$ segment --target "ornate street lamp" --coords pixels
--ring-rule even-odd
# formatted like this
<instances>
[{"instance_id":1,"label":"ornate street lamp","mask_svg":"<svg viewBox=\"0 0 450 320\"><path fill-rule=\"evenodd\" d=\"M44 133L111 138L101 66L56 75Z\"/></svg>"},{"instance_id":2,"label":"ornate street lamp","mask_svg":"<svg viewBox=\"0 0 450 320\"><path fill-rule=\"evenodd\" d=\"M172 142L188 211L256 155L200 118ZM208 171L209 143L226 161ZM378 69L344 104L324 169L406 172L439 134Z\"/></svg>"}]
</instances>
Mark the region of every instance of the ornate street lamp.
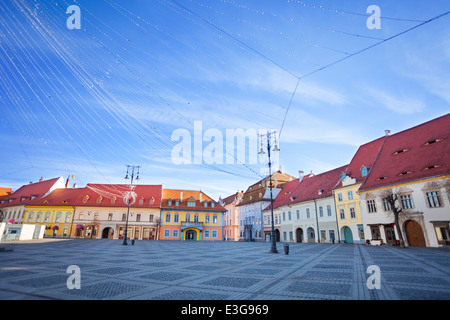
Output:
<instances>
[{"instance_id":1,"label":"ornate street lamp","mask_svg":"<svg viewBox=\"0 0 450 320\"><path fill-rule=\"evenodd\" d=\"M269 180L270 178L269 184L270 192L271 214L271 248L269 253L273 253L274 254L278 253L276 246L276 235L274 225L273 202L273 194L272 189L273 187L272 182L271 159L271 135L274 135L275 141L275 145L273 149L274 152L278 152L280 151L277 145L276 135L276 131L274 132L269 132L265 135L261 135L261 149L259 153L261 155L265 154L264 150L263 149L263 145L262 140L264 136L267 138L268 163L269 167Z\"/></svg>"},{"instance_id":2,"label":"ornate street lamp","mask_svg":"<svg viewBox=\"0 0 450 320\"><path fill-rule=\"evenodd\" d=\"M131 170L130 190L127 201L128 206L126 219L126 223L124 236L123 245L127 245L128 227L128 222L130 209L131 201L132 189L135 172L135 170L137 171L136 180L139 180L139 172L140 166L133 166L127 165L127 172L125 178L126 180L130 179L129 176L130 168Z\"/></svg>"}]
</instances>

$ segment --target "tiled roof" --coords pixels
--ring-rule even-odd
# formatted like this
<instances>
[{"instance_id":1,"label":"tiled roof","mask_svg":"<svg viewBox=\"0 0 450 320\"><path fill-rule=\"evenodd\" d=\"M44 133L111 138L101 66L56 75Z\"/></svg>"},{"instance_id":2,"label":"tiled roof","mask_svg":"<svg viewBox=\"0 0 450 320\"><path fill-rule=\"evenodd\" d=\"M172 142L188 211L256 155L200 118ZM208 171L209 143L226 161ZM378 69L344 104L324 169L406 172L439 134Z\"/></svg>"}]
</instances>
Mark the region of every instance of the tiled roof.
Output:
<instances>
[{"instance_id":1,"label":"tiled roof","mask_svg":"<svg viewBox=\"0 0 450 320\"><path fill-rule=\"evenodd\" d=\"M269 182L270 180L268 176L254 184L249 187L244 194L243 200L238 206L246 205L249 204L260 201L267 201L271 199L267 196L265 197L267 189L269 191ZM274 188L282 188L284 184L296 178L286 173L282 173L281 171L277 171L272 174L272 182Z\"/></svg>"},{"instance_id":2,"label":"tiled roof","mask_svg":"<svg viewBox=\"0 0 450 320\"><path fill-rule=\"evenodd\" d=\"M29 206L73 206L82 193L85 192L85 188L76 188L72 189L72 188L67 189L63 188L61 189L56 189L46 196L37 198L33 200L28 203Z\"/></svg>"},{"instance_id":3,"label":"tiled roof","mask_svg":"<svg viewBox=\"0 0 450 320\"><path fill-rule=\"evenodd\" d=\"M161 203L162 208L195 210L197 211L202 210L223 212L221 211L227 211L220 204L201 191L190 190L172 189L163 189L163 195ZM188 202L195 202L195 206L188 206ZM178 206L176 206L175 200L179 200ZM169 200L172 200L172 205L169 205ZM204 206L205 202L207 203L207 207ZM214 203L214 207L211 206L211 203Z\"/></svg>"},{"instance_id":4,"label":"tiled roof","mask_svg":"<svg viewBox=\"0 0 450 320\"><path fill-rule=\"evenodd\" d=\"M122 184L87 184L86 188L82 188L82 191L74 202L74 205L79 206L89 206L112 207L123 207L127 206L127 201L130 190L130 185ZM161 185L134 185L132 189L131 207L155 208L159 208L161 203L162 187Z\"/></svg>"},{"instance_id":5,"label":"tiled roof","mask_svg":"<svg viewBox=\"0 0 450 320\"><path fill-rule=\"evenodd\" d=\"M28 205L32 200L37 198L41 198L48 193L55 184L59 182L63 185L63 178L61 177L35 183L31 183L23 186L13 193L2 200L3 204L0 204L0 207L5 207L21 205Z\"/></svg>"},{"instance_id":6,"label":"tiled roof","mask_svg":"<svg viewBox=\"0 0 450 320\"><path fill-rule=\"evenodd\" d=\"M386 141L372 169L369 173L364 183L359 190L366 190L413 181L436 176L450 175L450 114L446 115L422 124L404 131L388 136Z\"/></svg>"},{"instance_id":7,"label":"tiled roof","mask_svg":"<svg viewBox=\"0 0 450 320\"><path fill-rule=\"evenodd\" d=\"M286 183L274 201L274 207L275 209L281 206L303 202L332 196L332 190L337 185L340 180L340 173L348 166L343 166L327 172L316 175L306 175L300 182L299 179ZM266 210L271 208L269 206Z\"/></svg>"},{"instance_id":8,"label":"tiled roof","mask_svg":"<svg viewBox=\"0 0 450 320\"><path fill-rule=\"evenodd\" d=\"M355 154L352 159L349 165L344 168L341 172L349 176L354 179L356 179L356 183L361 183L366 179L362 175L361 170L363 166L370 170L372 166L382 147L386 137L382 137L360 146ZM337 186L338 187L342 186L341 180Z\"/></svg>"}]
</instances>

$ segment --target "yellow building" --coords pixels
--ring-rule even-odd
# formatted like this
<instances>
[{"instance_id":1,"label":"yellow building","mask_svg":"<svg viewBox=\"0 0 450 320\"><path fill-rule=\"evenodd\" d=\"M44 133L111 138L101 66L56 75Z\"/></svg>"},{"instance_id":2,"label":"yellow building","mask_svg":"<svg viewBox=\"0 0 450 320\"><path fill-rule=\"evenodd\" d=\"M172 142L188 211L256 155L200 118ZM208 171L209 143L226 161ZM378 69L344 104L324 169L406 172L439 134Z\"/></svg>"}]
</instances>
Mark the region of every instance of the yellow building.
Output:
<instances>
[{"instance_id":1,"label":"yellow building","mask_svg":"<svg viewBox=\"0 0 450 320\"><path fill-rule=\"evenodd\" d=\"M161 204L161 223L160 240L168 240L219 241L223 240L223 215L226 210L218 203L209 197L201 191L163 189L163 198Z\"/></svg>"},{"instance_id":2,"label":"yellow building","mask_svg":"<svg viewBox=\"0 0 450 320\"><path fill-rule=\"evenodd\" d=\"M339 184L333 190L334 198L335 202L339 236L339 240L346 243L364 242L365 238L360 203L359 188L364 181L383 145L386 137L383 137L366 144L361 145L348 166L343 170Z\"/></svg>"},{"instance_id":3,"label":"yellow building","mask_svg":"<svg viewBox=\"0 0 450 320\"><path fill-rule=\"evenodd\" d=\"M24 216L23 223L26 224L45 225L46 229L44 236L47 237L57 237L62 238L70 236L74 214L73 200L79 195L79 189L57 189L45 197L40 197L33 200L27 205Z\"/></svg>"}]
</instances>

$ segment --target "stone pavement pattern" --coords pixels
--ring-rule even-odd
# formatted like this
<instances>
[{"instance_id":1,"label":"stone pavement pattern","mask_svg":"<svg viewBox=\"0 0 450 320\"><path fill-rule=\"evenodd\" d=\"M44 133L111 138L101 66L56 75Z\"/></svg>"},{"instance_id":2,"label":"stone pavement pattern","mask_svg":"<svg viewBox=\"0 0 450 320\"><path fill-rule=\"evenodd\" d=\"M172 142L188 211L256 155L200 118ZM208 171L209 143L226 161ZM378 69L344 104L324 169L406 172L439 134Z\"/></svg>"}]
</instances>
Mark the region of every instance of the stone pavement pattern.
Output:
<instances>
[{"instance_id":1,"label":"stone pavement pattern","mask_svg":"<svg viewBox=\"0 0 450 320\"><path fill-rule=\"evenodd\" d=\"M68 240L36 243L0 244L13 252L0 252L0 299L58 299L119 300L123 299L182 300L294 300L300 299L383 300L397 299L404 300L417 299L450 300L450 250L446 248L413 248L401 249L390 246L377 247L362 245L330 244L290 244L289 256L284 254L282 243L276 244L280 254L269 254L270 243L194 242L136 241L135 245L122 246L119 240ZM379 265L381 272L381 289L368 290L366 283L368 276L367 267L371 265ZM77 265L81 271L81 290L69 290L65 284L71 274L65 273L69 265Z\"/></svg>"}]
</instances>

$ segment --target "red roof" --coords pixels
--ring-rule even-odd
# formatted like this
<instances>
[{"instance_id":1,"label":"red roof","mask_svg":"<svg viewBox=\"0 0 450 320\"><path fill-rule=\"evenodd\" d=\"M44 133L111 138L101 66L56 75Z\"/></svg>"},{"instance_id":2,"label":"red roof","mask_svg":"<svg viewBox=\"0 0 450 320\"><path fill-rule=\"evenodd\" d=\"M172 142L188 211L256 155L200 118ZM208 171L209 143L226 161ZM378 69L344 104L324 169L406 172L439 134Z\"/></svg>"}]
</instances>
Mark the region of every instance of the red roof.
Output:
<instances>
[{"instance_id":1,"label":"red roof","mask_svg":"<svg viewBox=\"0 0 450 320\"><path fill-rule=\"evenodd\" d=\"M200 211L204 210L211 211L219 211L217 212L227 211L218 203L201 191L187 190L163 189L163 198L161 202L161 207L166 209L179 210L179 209ZM188 206L187 201L195 202L195 206ZM171 200L173 204L169 205L169 200ZM179 201L177 206L176 203L177 199ZM205 201L208 204L205 208ZM214 207L211 206L211 203L214 203Z\"/></svg>"},{"instance_id":2,"label":"red roof","mask_svg":"<svg viewBox=\"0 0 450 320\"><path fill-rule=\"evenodd\" d=\"M387 137L386 141L373 167L364 183L359 190L367 190L432 177L446 175L450 175L450 114L446 115L393 135Z\"/></svg>"},{"instance_id":3,"label":"red roof","mask_svg":"<svg viewBox=\"0 0 450 320\"><path fill-rule=\"evenodd\" d=\"M61 177L35 183L31 183L23 186L13 193L2 200L3 202L0 207L5 207L21 205L27 205L35 199L37 198L41 198L48 193L55 184L61 179L61 183L63 183L63 178Z\"/></svg>"},{"instance_id":4,"label":"red roof","mask_svg":"<svg viewBox=\"0 0 450 320\"><path fill-rule=\"evenodd\" d=\"M308 175L304 177L300 183L298 179L286 183L274 201L274 209L284 205L293 204L311 200L319 199L332 196L332 190L339 183L341 172L348 166L343 166L327 172L316 175Z\"/></svg>"},{"instance_id":5,"label":"red roof","mask_svg":"<svg viewBox=\"0 0 450 320\"><path fill-rule=\"evenodd\" d=\"M87 184L87 187L80 189L82 190L79 195L73 203L73 205L80 206L120 207L126 207L128 196L130 192L130 185L120 184ZM159 208L161 204L162 186L160 185L135 185L132 187L131 206L132 207Z\"/></svg>"},{"instance_id":6,"label":"red roof","mask_svg":"<svg viewBox=\"0 0 450 320\"><path fill-rule=\"evenodd\" d=\"M362 183L366 177L363 177L361 171L363 165L365 168L370 170L382 147L386 137L382 137L365 144L360 146L351 161L350 164L341 171L341 174L345 174L356 180L356 183ZM340 181L336 187L342 186L342 181Z\"/></svg>"},{"instance_id":7,"label":"red roof","mask_svg":"<svg viewBox=\"0 0 450 320\"><path fill-rule=\"evenodd\" d=\"M80 188L70 189L62 188L60 189L56 189L45 197L40 197L33 200L28 203L28 205L33 206L73 206L79 197L84 191L84 188Z\"/></svg>"}]
</instances>

